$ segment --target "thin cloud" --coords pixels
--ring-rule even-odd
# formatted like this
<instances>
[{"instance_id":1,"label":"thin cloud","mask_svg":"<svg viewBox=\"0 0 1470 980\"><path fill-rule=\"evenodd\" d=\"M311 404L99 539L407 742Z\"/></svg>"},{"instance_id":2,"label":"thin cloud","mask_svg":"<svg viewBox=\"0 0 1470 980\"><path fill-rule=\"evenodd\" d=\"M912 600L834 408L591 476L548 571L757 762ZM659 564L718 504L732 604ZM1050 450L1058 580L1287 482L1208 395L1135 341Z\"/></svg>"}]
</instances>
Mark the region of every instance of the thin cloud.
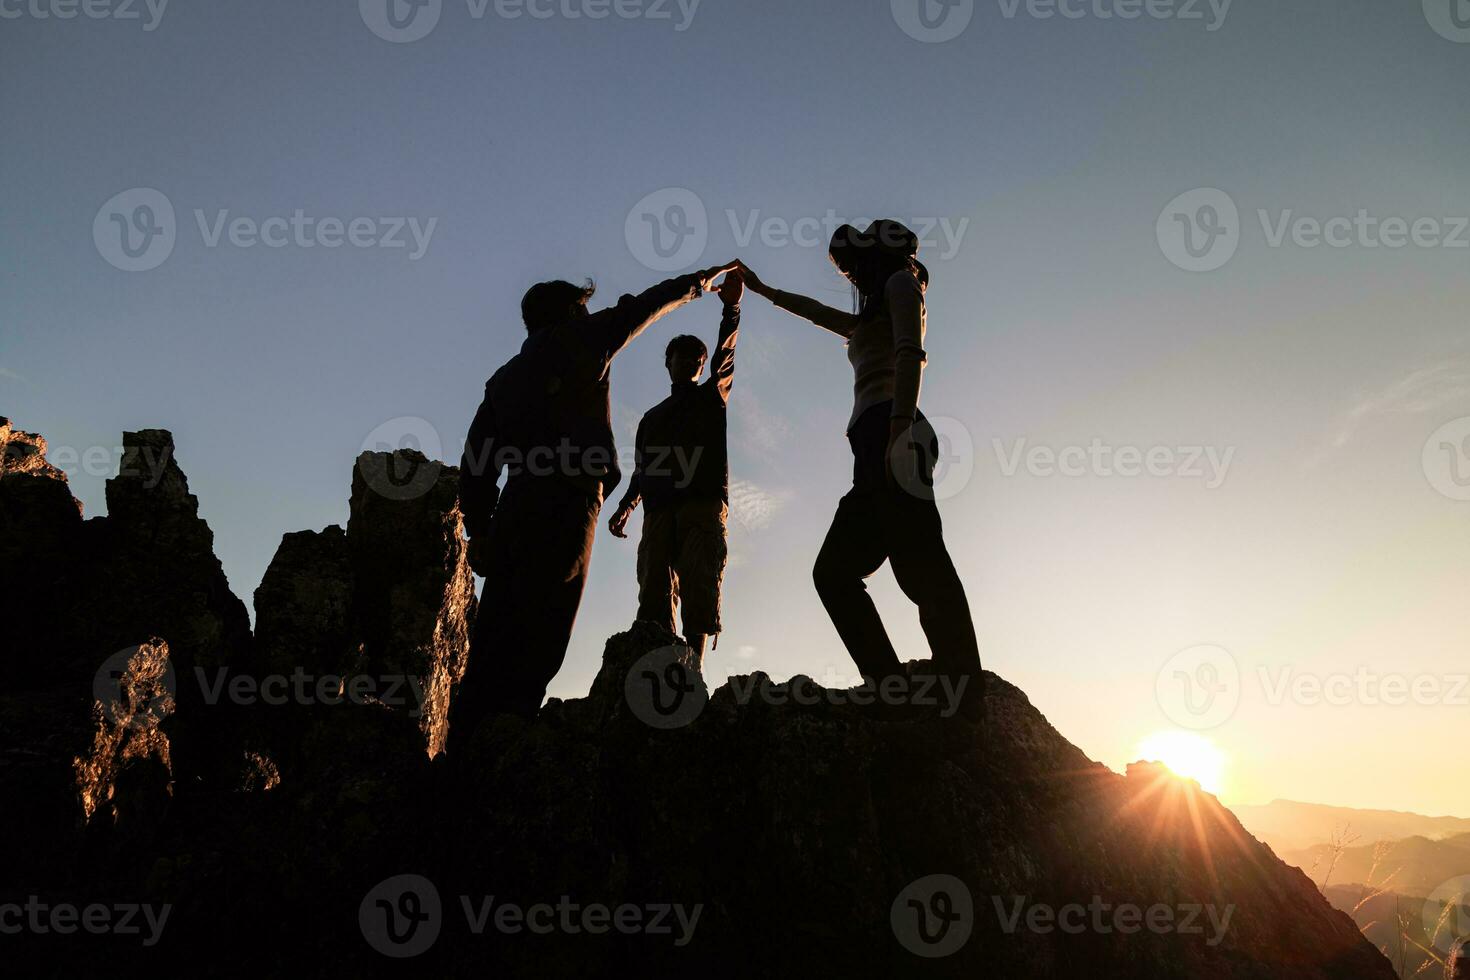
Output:
<instances>
[{"instance_id":1,"label":"thin cloud","mask_svg":"<svg viewBox=\"0 0 1470 980\"><path fill-rule=\"evenodd\" d=\"M766 409L762 400L756 397L753 391L746 389L740 391L733 397L731 402L737 423L735 430L739 445L748 452L758 455L768 455L779 451L791 442L791 426L787 419Z\"/></svg>"},{"instance_id":2,"label":"thin cloud","mask_svg":"<svg viewBox=\"0 0 1470 980\"><path fill-rule=\"evenodd\" d=\"M1403 377L1361 400L1342 416L1328 446L1311 460L1314 464L1331 451L1343 449L1351 443L1363 429L1379 419L1395 416L1416 416L1436 411L1449 405L1470 400L1470 355L1458 355L1413 370Z\"/></svg>"},{"instance_id":3,"label":"thin cloud","mask_svg":"<svg viewBox=\"0 0 1470 980\"><path fill-rule=\"evenodd\" d=\"M736 479L731 481L730 492L730 520L743 530L761 530L768 526L785 506L788 498L786 494L772 493L748 481Z\"/></svg>"},{"instance_id":4,"label":"thin cloud","mask_svg":"<svg viewBox=\"0 0 1470 980\"><path fill-rule=\"evenodd\" d=\"M11 379L24 383L31 384L30 379L10 369L4 367L0 367L0 377Z\"/></svg>"}]
</instances>

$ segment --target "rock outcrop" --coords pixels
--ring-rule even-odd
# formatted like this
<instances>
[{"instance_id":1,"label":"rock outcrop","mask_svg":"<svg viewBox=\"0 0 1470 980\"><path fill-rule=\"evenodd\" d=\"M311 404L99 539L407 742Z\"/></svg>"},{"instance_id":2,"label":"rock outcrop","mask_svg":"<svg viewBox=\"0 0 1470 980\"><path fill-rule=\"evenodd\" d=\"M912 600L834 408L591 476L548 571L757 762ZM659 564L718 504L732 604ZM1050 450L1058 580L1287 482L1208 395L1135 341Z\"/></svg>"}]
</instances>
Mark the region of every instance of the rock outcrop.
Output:
<instances>
[{"instance_id":1,"label":"rock outcrop","mask_svg":"<svg viewBox=\"0 0 1470 980\"><path fill-rule=\"evenodd\" d=\"M44 622L49 630L61 611L61 601L77 563L79 541L83 522L81 505L72 495L65 475L46 461L47 443L43 437L13 429L9 419L0 418L0 636L6 637L6 660L25 650L23 642L28 630ZM39 688L59 681L67 649L52 643L46 651L35 651L24 669L15 671L11 687Z\"/></svg>"},{"instance_id":2,"label":"rock outcrop","mask_svg":"<svg viewBox=\"0 0 1470 980\"><path fill-rule=\"evenodd\" d=\"M286 535L255 596L257 673L316 681L340 678L343 699L374 704L415 721L428 756L443 751L450 699L465 670L476 601L458 506L458 470L408 450L391 453L363 453L354 466L348 526ZM309 728L325 715L298 703L276 714L267 739L285 766L287 780Z\"/></svg>"},{"instance_id":3,"label":"rock outcrop","mask_svg":"<svg viewBox=\"0 0 1470 980\"><path fill-rule=\"evenodd\" d=\"M0 513L33 550L53 532L83 542L56 603L95 605L101 624L83 627L92 668L133 639L101 695L94 679L0 694L0 787L17 813L0 901L167 909L167 924L148 946L134 936L27 930L5 942L11 967L62 976L104 961L113 973L183 971L216 975L369 974L400 968L448 976L778 976L1392 980L1392 966L1308 881L1248 834L1212 796L1152 765L1114 774L1068 743L1013 685L988 674L983 726L945 716L946 693L926 688L937 705L869 706L803 678L734 677L712 694L676 638L645 622L610 639L588 698L549 702L534 722L499 717L476 732L461 758L442 755L445 710L465 661L473 601L451 469L413 454L365 454L355 469L349 528L287 534L256 596L258 634L245 634L165 432L126 437L151 486L123 474L109 488L109 516L82 524L59 515L55 488L9 487L10 480L52 480L33 464L0 474ZM288 712L235 712L206 700L185 725L185 661L261 678L305 674L374 680L399 673L426 679L422 715L384 695L294 700ZM21 652L38 661L55 646L49 619L6 623ZM933 674L911 664L915 684Z\"/></svg>"},{"instance_id":4,"label":"rock outcrop","mask_svg":"<svg viewBox=\"0 0 1470 980\"><path fill-rule=\"evenodd\" d=\"M391 453L362 453L354 467L350 519L346 536L353 574L353 618L363 655L360 673L387 686L396 680L411 679L420 725L431 756L443 750L448 728L448 712L452 691L464 674L476 604L458 500L458 470L406 449Z\"/></svg>"}]
</instances>

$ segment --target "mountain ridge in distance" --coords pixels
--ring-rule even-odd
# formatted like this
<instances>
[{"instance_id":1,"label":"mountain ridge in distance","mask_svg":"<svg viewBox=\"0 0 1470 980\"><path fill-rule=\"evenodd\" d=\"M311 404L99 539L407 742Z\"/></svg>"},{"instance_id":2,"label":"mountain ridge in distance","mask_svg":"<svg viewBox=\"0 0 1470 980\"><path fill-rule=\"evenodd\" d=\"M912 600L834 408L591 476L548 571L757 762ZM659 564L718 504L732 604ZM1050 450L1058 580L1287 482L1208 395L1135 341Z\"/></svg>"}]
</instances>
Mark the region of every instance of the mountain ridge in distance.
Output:
<instances>
[{"instance_id":1,"label":"mountain ridge in distance","mask_svg":"<svg viewBox=\"0 0 1470 980\"><path fill-rule=\"evenodd\" d=\"M1393 842L1419 836L1434 841L1470 833L1470 818L1450 816L1428 816L1407 811L1364 809L1278 799L1264 805L1235 805L1230 807L1245 828L1283 857L1331 843L1345 834L1352 839L1349 843L1371 845L1381 841Z\"/></svg>"}]
</instances>

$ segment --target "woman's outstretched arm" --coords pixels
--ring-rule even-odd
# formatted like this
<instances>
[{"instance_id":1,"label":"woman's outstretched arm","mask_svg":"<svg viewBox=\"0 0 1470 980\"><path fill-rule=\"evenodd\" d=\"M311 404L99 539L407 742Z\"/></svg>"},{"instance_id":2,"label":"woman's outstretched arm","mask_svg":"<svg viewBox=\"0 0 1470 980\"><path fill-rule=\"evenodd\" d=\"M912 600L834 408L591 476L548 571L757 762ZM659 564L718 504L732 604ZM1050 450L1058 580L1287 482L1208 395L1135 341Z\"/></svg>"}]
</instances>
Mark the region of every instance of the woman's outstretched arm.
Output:
<instances>
[{"instance_id":1,"label":"woman's outstretched arm","mask_svg":"<svg viewBox=\"0 0 1470 980\"><path fill-rule=\"evenodd\" d=\"M805 319L846 339L850 337L858 321L857 316L828 306L811 298L777 289L766 284L747 266L741 263L741 272L745 283L751 290L764 297L780 308Z\"/></svg>"}]
</instances>

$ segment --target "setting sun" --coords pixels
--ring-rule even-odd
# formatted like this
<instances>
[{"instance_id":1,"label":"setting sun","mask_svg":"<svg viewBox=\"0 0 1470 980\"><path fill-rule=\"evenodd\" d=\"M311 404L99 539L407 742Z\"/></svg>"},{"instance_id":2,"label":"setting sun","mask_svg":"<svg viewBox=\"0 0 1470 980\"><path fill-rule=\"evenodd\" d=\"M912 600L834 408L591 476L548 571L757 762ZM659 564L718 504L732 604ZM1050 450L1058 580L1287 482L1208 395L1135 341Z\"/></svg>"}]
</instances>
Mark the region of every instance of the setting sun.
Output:
<instances>
[{"instance_id":1,"label":"setting sun","mask_svg":"<svg viewBox=\"0 0 1470 980\"><path fill-rule=\"evenodd\" d=\"M1140 760L1160 762L1177 775L1197 781L1204 790L1218 795L1222 789L1225 764L1225 754L1209 739L1193 733L1178 731L1157 732L1139 742L1136 754Z\"/></svg>"}]
</instances>

